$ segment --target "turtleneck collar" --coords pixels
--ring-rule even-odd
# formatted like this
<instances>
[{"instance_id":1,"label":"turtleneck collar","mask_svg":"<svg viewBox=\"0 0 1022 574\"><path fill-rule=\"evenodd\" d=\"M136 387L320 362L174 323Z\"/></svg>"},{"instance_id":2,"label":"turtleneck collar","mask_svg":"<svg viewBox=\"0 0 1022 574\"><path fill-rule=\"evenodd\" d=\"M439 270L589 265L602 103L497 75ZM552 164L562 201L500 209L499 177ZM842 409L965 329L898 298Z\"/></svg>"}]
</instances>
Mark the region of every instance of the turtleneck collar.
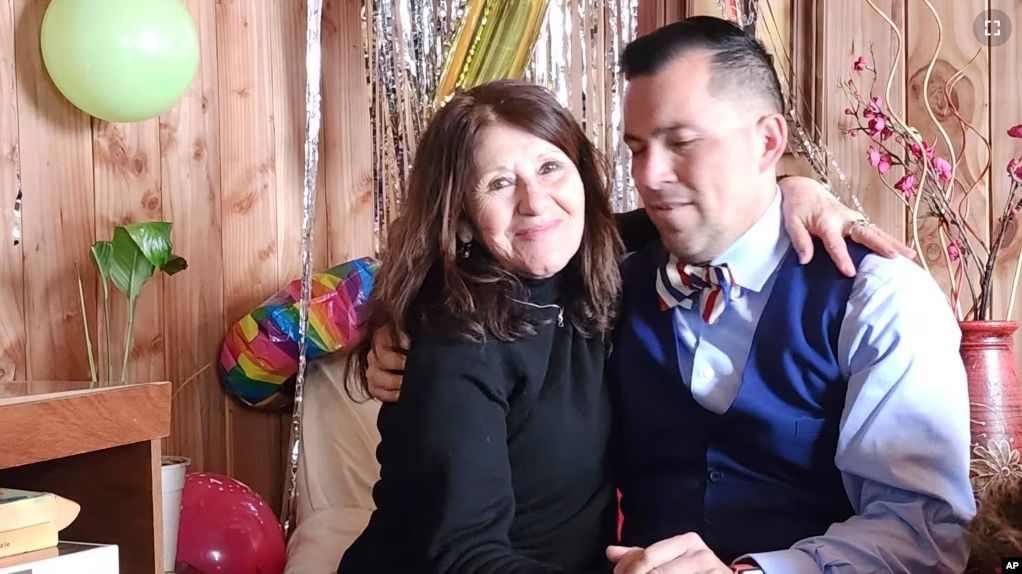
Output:
<instances>
[{"instance_id":1,"label":"turtleneck collar","mask_svg":"<svg viewBox=\"0 0 1022 574\"><path fill-rule=\"evenodd\" d=\"M530 302L541 305L557 303L560 299L563 280L563 271L548 278L537 279L531 278L523 278L522 282L528 291L528 298Z\"/></svg>"}]
</instances>

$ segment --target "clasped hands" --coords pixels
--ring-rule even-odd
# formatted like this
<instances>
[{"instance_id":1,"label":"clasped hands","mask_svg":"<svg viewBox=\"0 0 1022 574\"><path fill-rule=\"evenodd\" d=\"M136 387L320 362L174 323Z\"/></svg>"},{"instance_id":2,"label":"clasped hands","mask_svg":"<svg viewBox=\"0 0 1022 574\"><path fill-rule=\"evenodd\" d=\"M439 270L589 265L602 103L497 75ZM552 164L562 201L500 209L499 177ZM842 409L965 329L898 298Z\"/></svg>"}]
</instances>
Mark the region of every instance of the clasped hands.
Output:
<instances>
[{"instance_id":1,"label":"clasped hands","mask_svg":"<svg viewBox=\"0 0 1022 574\"><path fill-rule=\"evenodd\" d=\"M657 542L645 548L616 546L610 546L607 550L607 558L616 565L613 574L732 574L732 568L721 561L696 533L687 533Z\"/></svg>"}]
</instances>

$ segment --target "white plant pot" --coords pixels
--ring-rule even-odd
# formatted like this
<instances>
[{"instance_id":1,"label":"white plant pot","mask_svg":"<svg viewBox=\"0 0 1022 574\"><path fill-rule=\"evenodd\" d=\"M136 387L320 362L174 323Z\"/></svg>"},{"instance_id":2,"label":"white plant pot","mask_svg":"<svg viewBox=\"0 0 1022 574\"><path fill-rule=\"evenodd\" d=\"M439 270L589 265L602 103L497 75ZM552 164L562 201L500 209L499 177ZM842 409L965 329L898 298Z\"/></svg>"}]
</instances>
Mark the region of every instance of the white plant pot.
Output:
<instances>
[{"instance_id":1,"label":"white plant pot","mask_svg":"<svg viewBox=\"0 0 1022 574\"><path fill-rule=\"evenodd\" d=\"M187 469L191 462L190 458L171 456L162 456L162 493L164 573L173 573L175 569L177 544L182 495Z\"/></svg>"}]
</instances>

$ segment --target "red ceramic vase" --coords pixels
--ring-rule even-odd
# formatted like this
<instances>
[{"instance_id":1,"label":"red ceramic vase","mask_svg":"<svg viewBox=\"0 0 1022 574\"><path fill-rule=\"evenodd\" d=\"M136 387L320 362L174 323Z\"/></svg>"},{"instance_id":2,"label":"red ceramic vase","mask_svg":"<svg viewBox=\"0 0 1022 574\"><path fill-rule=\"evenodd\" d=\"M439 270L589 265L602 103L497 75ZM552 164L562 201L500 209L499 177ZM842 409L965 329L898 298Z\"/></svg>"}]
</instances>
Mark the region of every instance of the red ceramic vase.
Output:
<instances>
[{"instance_id":1,"label":"red ceramic vase","mask_svg":"<svg viewBox=\"0 0 1022 574\"><path fill-rule=\"evenodd\" d=\"M960 323L962 333L961 354L967 374L970 400L972 450L971 479L978 499L991 484L1000 481L1017 481L1022 479L1022 457L1019 450L1022 446L1022 397L1013 345L1013 336L1019 326L1016 321L965 321Z\"/></svg>"},{"instance_id":2,"label":"red ceramic vase","mask_svg":"<svg viewBox=\"0 0 1022 574\"><path fill-rule=\"evenodd\" d=\"M1022 457L1019 450L1022 445L1022 395L1013 345L1013 336L1019 325L1013 321L960 321L962 336L960 350L968 380L971 422L971 457L970 476L981 514L997 513L993 506L984 510L983 501L991 486L999 484L1019 484L1022 479ZM993 541L974 532L973 535L987 541L978 543L985 548L973 548L974 553L966 570L967 574L986 574L998 571L998 557L1006 552L1004 548L1015 545L1001 540ZM996 496L990 503L996 505Z\"/></svg>"}]
</instances>

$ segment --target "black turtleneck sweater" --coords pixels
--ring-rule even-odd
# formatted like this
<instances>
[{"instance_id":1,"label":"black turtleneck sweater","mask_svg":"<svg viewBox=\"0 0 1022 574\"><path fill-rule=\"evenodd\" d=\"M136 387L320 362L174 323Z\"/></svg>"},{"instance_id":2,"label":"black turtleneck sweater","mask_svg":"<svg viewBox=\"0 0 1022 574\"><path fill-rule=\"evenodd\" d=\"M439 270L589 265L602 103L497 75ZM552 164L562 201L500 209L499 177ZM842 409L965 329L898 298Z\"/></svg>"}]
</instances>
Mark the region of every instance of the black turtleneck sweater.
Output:
<instances>
[{"instance_id":1,"label":"black turtleneck sweater","mask_svg":"<svg viewBox=\"0 0 1022 574\"><path fill-rule=\"evenodd\" d=\"M400 401L383 405L379 414L381 479L374 488L375 511L366 530L345 553L338 574L385 574L608 573L613 569L605 557L605 547L616 539L617 505L607 457L611 418L609 396L603 381L605 349L600 340L582 338L567 320L559 327L556 318L563 305L556 279L529 282L531 303L558 306L530 311L555 319L535 334L511 343L490 340L480 344L451 341L423 333L412 333L413 344L407 357Z\"/></svg>"}]
</instances>

